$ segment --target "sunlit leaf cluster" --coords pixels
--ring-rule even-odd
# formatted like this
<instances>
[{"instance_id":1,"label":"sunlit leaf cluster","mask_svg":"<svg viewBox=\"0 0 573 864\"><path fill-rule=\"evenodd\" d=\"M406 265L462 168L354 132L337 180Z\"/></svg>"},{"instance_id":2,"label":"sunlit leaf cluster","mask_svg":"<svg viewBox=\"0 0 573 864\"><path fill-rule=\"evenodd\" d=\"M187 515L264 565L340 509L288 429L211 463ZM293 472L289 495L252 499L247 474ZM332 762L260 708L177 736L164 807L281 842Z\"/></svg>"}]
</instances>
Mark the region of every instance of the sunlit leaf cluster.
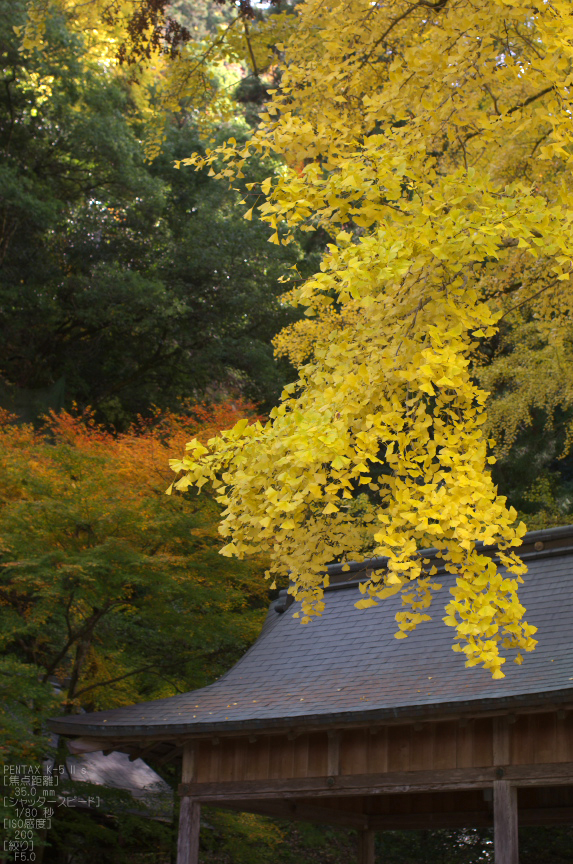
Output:
<instances>
[{"instance_id":1,"label":"sunlit leaf cluster","mask_svg":"<svg viewBox=\"0 0 573 864\"><path fill-rule=\"evenodd\" d=\"M457 645L471 665L480 662L501 678L504 649L532 650L534 628L524 623L516 587L525 569L513 552L525 530L490 480L485 393L472 372L480 345L494 338L504 310L503 293L493 289L500 272L522 255L530 267L543 258L548 279L541 314L547 322L556 297L563 299L561 319L568 321L573 217L570 98L573 27L567 3L548 3L539 8L521 2L336 2L327 5L309 0L299 6L296 30L283 46L282 78L249 144L208 154L206 162L223 158L228 166L218 173L232 181L252 152L281 154L285 167L253 191L253 202L272 229L271 243L289 243L292 228L327 230L333 239L319 272L290 293L293 301L320 315L311 357L266 427L237 428L210 443L208 453L192 444L186 458L174 466L187 472L180 485L213 481L226 508L221 531L228 538L227 555L270 550L274 572L289 571L306 619L323 608L324 565L332 560L359 557L358 530L345 505L365 483L377 500L377 554L389 557L387 573L363 584L363 606L402 588L405 608L398 621L400 637L425 618L432 584L416 549L434 544L457 579L444 621L457 629ZM498 543L506 577L475 547L478 542ZM329 327L323 309L333 303L344 320Z\"/></svg>"}]
</instances>

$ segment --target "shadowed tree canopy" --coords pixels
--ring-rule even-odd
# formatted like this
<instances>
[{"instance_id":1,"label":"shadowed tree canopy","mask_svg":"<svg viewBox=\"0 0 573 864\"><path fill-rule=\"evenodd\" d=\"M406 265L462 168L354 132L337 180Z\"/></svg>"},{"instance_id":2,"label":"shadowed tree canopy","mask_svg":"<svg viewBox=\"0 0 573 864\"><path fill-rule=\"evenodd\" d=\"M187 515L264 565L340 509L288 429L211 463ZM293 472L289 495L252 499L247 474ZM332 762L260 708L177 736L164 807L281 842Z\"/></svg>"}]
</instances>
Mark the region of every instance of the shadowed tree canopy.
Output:
<instances>
[{"instance_id":1,"label":"shadowed tree canopy","mask_svg":"<svg viewBox=\"0 0 573 864\"><path fill-rule=\"evenodd\" d=\"M241 193L206 175L175 170L173 161L204 149L190 113L169 121L164 149L152 165L144 161L145 117L123 66L107 70L86 56L83 40L65 27L61 16L48 19L44 49L22 55L13 26L24 21L24 4L4 4L0 13L1 42L7 49L2 61L4 85L0 91L0 140L3 153L0 234L0 319L4 338L0 349L1 403L31 419L44 409L77 403L93 405L105 420L120 426L153 404L176 407L180 395L238 389L268 406L275 404L285 379L293 375L287 363L274 360L271 338L296 312L279 302L281 272L304 257L301 245L282 251L268 244L264 226L252 227L242 219ZM270 168L261 163L251 165L252 180L262 180ZM248 131L239 114L232 128L238 137ZM221 141L231 134L231 125L218 135Z\"/></svg>"}]
</instances>

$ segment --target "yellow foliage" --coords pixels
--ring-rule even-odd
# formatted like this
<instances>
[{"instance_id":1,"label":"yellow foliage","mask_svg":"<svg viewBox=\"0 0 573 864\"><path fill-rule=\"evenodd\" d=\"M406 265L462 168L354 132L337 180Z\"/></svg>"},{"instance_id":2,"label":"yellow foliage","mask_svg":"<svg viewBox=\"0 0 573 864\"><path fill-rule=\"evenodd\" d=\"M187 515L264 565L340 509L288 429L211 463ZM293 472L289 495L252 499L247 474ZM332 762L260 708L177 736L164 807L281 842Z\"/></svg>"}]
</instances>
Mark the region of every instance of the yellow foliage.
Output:
<instances>
[{"instance_id":1,"label":"yellow foliage","mask_svg":"<svg viewBox=\"0 0 573 864\"><path fill-rule=\"evenodd\" d=\"M177 462L188 483L221 479L220 500L225 507L221 530L238 556L264 550L272 554L272 574L289 572L305 618L320 611L324 565L337 558L361 557L360 526L343 500L367 474L377 498L376 554L388 556L388 571L365 584L363 605L404 587L405 610L397 617L401 637L426 618L432 588L416 550L421 546L436 545L456 581L445 617L469 666L481 663L497 678L503 677L501 647L531 651L535 629L524 622L516 587L525 568L514 552L525 530L492 483L488 467L486 393L471 375L480 341L492 336L508 305L493 284L505 267L514 267L520 258L532 266L542 258L554 298L541 294L540 311L545 321L552 320L555 296L562 311L554 329L570 321L573 212L570 95L573 54L573 24L569 5L561 0L535 8L521 0L488 3L451 0L373 4L367 0L307 0L298 6L296 29L284 47L281 83L248 145L188 159L194 166L214 165L223 155L230 180L251 154L281 155L285 166L257 193L266 196L258 211L283 244L293 229L324 229L337 240L330 245L317 274L290 292L291 301L318 314L277 338L277 352L288 353L301 369L296 387L288 388L268 424L250 426L238 437L220 436L209 441L209 453ZM497 543L508 577L475 547L478 542ZM525 285L526 300L536 292ZM334 299L341 314L330 311Z\"/></svg>"},{"instance_id":2,"label":"yellow foliage","mask_svg":"<svg viewBox=\"0 0 573 864\"><path fill-rule=\"evenodd\" d=\"M331 337L335 330L340 330L346 326L354 326L357 321L364 316L364 309L355 302L349 302L340 313L331 306L321 307L317 314L292 323L281 330L274 339L275 355L287 357L295 367L300 368L306 361L310 360L314 353L322 350L320 346ZM292 291L282 297L286 303L292 298Z\"/></svg>"},{"instance_id":3,"label":"yellow foliage","mask_svg":"<svg viewBox=\"0 0 573 864\"><path fill-rule=\"evenodd\" d=\"M390 0L382 5L365 0L303 0L290 17L270 16L257 33L249 34L240 16L208 46L191 45L165 70L160 87L164 107L209 98L209 64L240 58L253 68L276 61L281 67L280 85L261 114L261 122L246 145L228 144L182 161L234 182L247 158L270 155L283 166L252 191L255 210L271 229L271 243L289 243L292 230L324 230L333 238L318 273L290 292L290 301L315 315L277 339L277 351L285 353L287 337L297 342L288 352L300 368L298 384L288 388L270 420L212 438L206 453L191 449L173 467L185 473L174 485L213 483L225 509L220 533L228 540L223 554L271 553L271 574L289 572L305 619L322 611L323 571L329 561L363 555L364 530L349 501L362 481L376 497L376 554L389 556L388 570L364 584L365 602L404 589L405 607L397 618L401 638L425 618L433 588L416 549L435 544L456 581L445 617L469 666L481 663L497 678L503 677L501 648L531 651L535 629L524 622L516 587L525 568L515 553L525 529L494 488L489 471L488 433L487 394L474 376L481 341L491 338L516 301L500 274L515 268L539 277L524 279L517 302L533 304L538 329L549 345L562 346L573 306L570 284L573 224L571 89L573 82L573 22L568 1L558 0L534 8L523 0L417 0ZM477 550L477 542L496 543L510 575L502 579L492 561ZM94 11L103 0L90 0L80 8ZM214 103L213 117L224 114Z\"/></svg>"},{"instance_id":4,"label":"yellow foliage","mask_svg":"<svg viewBox=\"0 0 573 864\"><path fill-rule=\"evenodd\" d=\"M513 256L496 278L490 278L487 289L503 313L494 351L489 345L488 353L475 358L475 374L482 386L496 395L488 405L487 427L494 440L496 456L505 456L513 445L519 432L532 423L536 411L545 414L548 433L558 409L569 410L573 404L573 347L571 343L571 304L573 297L569 288L551 272L552 261L542 256L532 262L527 260L525 252ZM573 430L570 426L562 455L569 451Z\"/></svg>"},{"instance_id":5,"label":"yellow foliage","mask_svg":"<svg viewBox=\"0 0 573 864\"><path fill-rule=\"evenodd\" d=\"M62 16L71 29L82 36L86 56L104 66L111 67L117 65L117 50L124 38L127 26L137 10L139 0L87 0L83 3L76 0L29 0L27 7L27 17L26 24L22 31L22 47L24 51L44 50L46 46L44 39L48 20L51 16Z\"/></svg>"},{"instance_id":6,"label":"yellow foliage","mask_svg":"<svg viewBox=\"0 0 573 864\"><path fill-rule=\"evenodd\" d=\"M50 50L45 35L49 19L54 16L62 18L68 30L81 40L83 67L94 66L120 76L130 90L141 116L145 119L146 151L148 159L152 160L159 154L164 137L167 117L191 106L194 110L194 122L207 137L223 122L236 118L236 105L231 98L233 87L241 78L240 69L232 69L236 60L257 58L263 71L268 65L271 52L263 23L255 26L245 35L247 24L238 17L222 28L214 42L197 41L181 42L173 52L162 38L162 20L160 10L153 10L155 5L135 0L28 0L26 25L21 29L21 49L26 52ZM278 32L287 33L283 16L276 16Z\"/></svg>"}]
</instances>

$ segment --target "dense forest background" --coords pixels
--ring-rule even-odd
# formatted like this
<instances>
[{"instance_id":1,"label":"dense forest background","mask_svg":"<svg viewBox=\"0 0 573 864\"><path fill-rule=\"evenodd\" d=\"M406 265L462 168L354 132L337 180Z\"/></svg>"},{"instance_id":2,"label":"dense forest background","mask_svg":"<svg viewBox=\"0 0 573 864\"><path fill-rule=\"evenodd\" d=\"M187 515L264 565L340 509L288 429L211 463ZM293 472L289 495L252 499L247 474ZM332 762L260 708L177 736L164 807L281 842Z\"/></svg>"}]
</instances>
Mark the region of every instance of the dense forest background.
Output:
<instances>
[{"instance_id":1,"label":"dense forest background","mask_svg":"<svg viewBox=\"0 0 573 864\"><path fill-rule=\"evenodd\" d=\"M84 45L57 16L48 19L49 51L23 54L16 30L25 21L25 1L0 2L0 46L3 82L0 91L0 467L0 748L3 762L30 762L58 749L45 732L45 717L66 711L97 710L170 695L206 685L232 666L256 637L271 596L262 577L265 561L232 562L218 555L217 504L207 496L162 494L171 481L168 458L179 455L189 437L208 437L244 416L266 415L296 372L285 358L274 356L272 340L279 330L300 316L281 300L281 276L296 264L301 277L316 270L328 236L306 233L287 247L269 244L267 227L243 218L249 185L273 173L273 164L250 162L238 187L231 188L203 172L175 168L175 161L205 148L207 139L246 138L273 79L246 77L240 67L213 71L214 86L227 89L234 105L231 119L215 124L192 106L169 118L161 154L150 163L143 152L147 117L130 85L128 68L120 75L84 61ZM532 529L569 522L573 506L573 460L567 449L571 415L544 405L532 406L530 418L493 470L501 488ZM353 861L356 840L351 833L278 823L254 817L207 810L202 838L204 863L265 864L272 861L331 864ZM173 824L150 820L114 798L97 817L76 809L56 818L43 850L43 862L167 862L173 859ZM492 861L488 831L386 833L378 839L380 859L388 864ZM571 831L522 831L522 863L573 861ZM198 38L215 32L229 10L208 0L176 0L171 13ZM502 333L490 352L511 351L519 334ZM177 784L176 765L152 765L173 788ZM507 382L499 381L493 398L507 398Z\"/></svg>"}]
</instances>

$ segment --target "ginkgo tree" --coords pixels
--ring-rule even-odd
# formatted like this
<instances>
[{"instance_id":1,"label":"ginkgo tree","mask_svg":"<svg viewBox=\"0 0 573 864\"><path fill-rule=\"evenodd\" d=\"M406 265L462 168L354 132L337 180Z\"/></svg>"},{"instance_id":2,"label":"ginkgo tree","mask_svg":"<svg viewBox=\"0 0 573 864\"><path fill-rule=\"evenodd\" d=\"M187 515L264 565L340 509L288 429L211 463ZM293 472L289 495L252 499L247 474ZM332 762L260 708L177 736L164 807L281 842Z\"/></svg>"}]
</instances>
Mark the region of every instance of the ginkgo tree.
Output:
<instances>
[{"instance_id":1,"label":"ginkgo tree","mask_svg":"<svg viewBox=\"0 0 573 864\"><path fill-rule=\"evenodd\" d=\"M398 615L399 636L404 636L426 617L435 583L417 549L434 544L456 578L444 621L457 629L455 649L465 652L468 665L481 663L501 678L504 650L532 650L535 628L525 623L516 588L525 569L514 552L525 530L492 483L485 431L487 393L477 385L470 365L482 341L492 338L504 309L498 274L503 268L541 264L536 281L525 280L512 295L515 305L530 299L555 341L565 338L570 315L573 202L571 183L573 18L567 3L493 2L362 2L300 3L293 35L278 47L283 76L249 145L207 154L219 173L233 180L250 154L272 152L284 156L284 168L253 192L261 216L273 228L271 242L288 244L293 229L325 228L333 238L318 274L290 292L291 302L306 305L318 324L307 329L309 348L296 384L286 390L268 425L240 425L204 446L195 441L174 468L185 472L177 487L213 483L225 508L221 531L229 541L222 552L239 556L262 549L271 553L273 574L288 570L305 619L323 610L324 567L330 560L360 557L360 527L347 504L364 484L376 498L376 554L388 557L387 570L362 584L361 608L401 590L405 607ZM476 545L497 543L505 574Z\"/></svg>"},{"instance_id":2,"label":"ginkgo tree","mask_svg":"<svg viewBox=\"0 0 573 864\"><path fill-rule=\"evenodd\" d=\"M259 23L249 3L237 3L237 15L208 47L184 47L160 80L164 108L171 110L183 93L195 99L210 63L240 58L256 76L271 68L276 84L247 145L227 143L183 162L234 182L251 156L280 158L281 168L252 190L245 218L257 214L270 225L272 244L290 244L294 231L326 231L332 240L317 273L289 292L289 302L306 307L310 321L279 339L296 338L299 380L287 389L267 424L243 422L205 444L192 440L184 458L173 461L179 489L212 483L224 508L220 531L227 541L222 554L241 556L259 551L271 555L270 577L289 572L292 592L301 600L303 622L322 612L326 563L363 556L363 524L351 502L366 488L373 504L375 554L388 557L388 567L362 583L362 608L402 591L397 636L404 637L428 614L432 593L438 586L418 549L436 545L455 580L444 621L456 629L454 649L465 653L467 665L483 664L499 679L507 651L518 661L535 646L535 628L525 623L517 591L525 568L515 553L525 529L491 480L492 440L488 438L487 393L475 375L482 345L494 338L501 319L527 303L541 335L558 349L565 344L570 323L573 201L571 178L573 21L570 5L562 0L532 3L527 0L385 0L303 0L291 14L272 15ZM505 575L477 544L496 544ZM80 6L84 17L102 4L93 0ZM59 0L59 7L74 8L72 0ZM510 282L503 273L521 274Z\"/></svg>"}]
</instances>

